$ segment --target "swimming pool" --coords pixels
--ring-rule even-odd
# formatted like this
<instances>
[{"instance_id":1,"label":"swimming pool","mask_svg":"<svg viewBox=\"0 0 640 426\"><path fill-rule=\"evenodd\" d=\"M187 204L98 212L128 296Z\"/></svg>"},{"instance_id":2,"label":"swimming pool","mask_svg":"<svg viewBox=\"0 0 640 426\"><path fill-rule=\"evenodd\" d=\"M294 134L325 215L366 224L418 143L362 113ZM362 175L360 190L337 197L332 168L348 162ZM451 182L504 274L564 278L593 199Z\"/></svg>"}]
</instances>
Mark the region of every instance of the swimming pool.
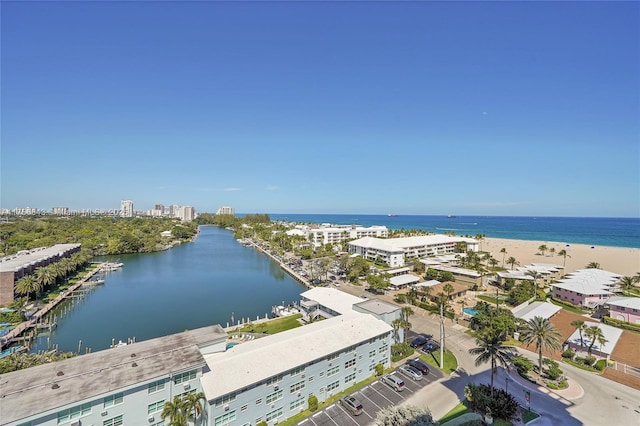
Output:
<instances>
[{"instance_id":1,"label":"swimming pool","mask_svg":"<svg viewBox=\"0 0 640 426\"><path fill-rule=\"evenodd\" d=\"M478 311L472 308L466 307L464 309L463 307L463 312L468 315L473 316L475 316L478 312Z\"/></svg>"}]
</instances>

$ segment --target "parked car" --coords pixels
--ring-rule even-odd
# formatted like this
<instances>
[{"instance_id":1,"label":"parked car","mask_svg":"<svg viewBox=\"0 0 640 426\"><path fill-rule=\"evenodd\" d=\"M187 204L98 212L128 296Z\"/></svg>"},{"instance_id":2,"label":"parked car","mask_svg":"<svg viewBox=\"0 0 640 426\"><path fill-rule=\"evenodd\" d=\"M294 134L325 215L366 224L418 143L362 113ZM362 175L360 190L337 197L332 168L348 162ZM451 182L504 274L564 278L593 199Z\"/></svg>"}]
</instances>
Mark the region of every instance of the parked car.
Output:
<instances>
[{"instance_id":1,"label":"parked car","mask_svg":"<svg viewBox=\"0 0 640 426\"><path fill-rule=\"evenodd\" d=\"M332 280L336 280L336 277L334 275L330 275L329 279L330 278Z\"/></svg>"},{"instance_id":2,"label":"parked car","mask_svg":"<svg viewBox=\"0 0 640 426\"><path fill-rule=\"evenodd\" d=\"M363 407L361 403L358 399L351 395L348 395L343 397L339 402L350 411L354 416L360 415L363 411Z\"/></svg>"},{"instance_id":3,"label":"parked car","mask_svg":"<svg viewBox=\"0 0 640 426\"><path fill-rule=\"evenodd\" d=\"M406 364L418 370L424 375L428 375L429 373L429 368L427 364L419 359L420 358L415 358L417 359L408 360Z\"/></svg>"},{"instance_id":4,"label":"parked car","mask_svg":"<svg viewBox=\"0 0 640 426\"><path fill-rule=\"evenodd\" d=\"M431 353L439 349L440 345L436 342L434 340L430 340L421 347L422 351L426 352L427 353Z\"/></svg>"},{"instance_id":5,"label":"parked car","mask_svg":"<svg viewBox=\"0 0 640 426\"><path fill-rule=\"evenodd\" d=\"M381 381L392 388L393 389L398 392L400 392L404 390L405 384L403 380L397 376L393 374L388 374L381 377Z\"/></svg>"},{"instance_id":6,"label":"parked car","mask_svg":"<svg viewBox=\"0 0 640 426\"><path fill-rule=\"evenodd\" d=\"M413 348L417 348L429 342L429 341L430 340L423 336L417 336L417 337L413 339L410 343L410 346Z\"/></svg>"},{"instance_id":7,"label":"parked car","mask_svg":"<svg viewBox=\"0 0 640 426\"><path fill-rule=\"evenodd\" d=\"M417 369L409 365L402 365L398 367L399 372L404 375L416 381L422 380L423 376L423 374Z\"/></svg>"}]
</instances>

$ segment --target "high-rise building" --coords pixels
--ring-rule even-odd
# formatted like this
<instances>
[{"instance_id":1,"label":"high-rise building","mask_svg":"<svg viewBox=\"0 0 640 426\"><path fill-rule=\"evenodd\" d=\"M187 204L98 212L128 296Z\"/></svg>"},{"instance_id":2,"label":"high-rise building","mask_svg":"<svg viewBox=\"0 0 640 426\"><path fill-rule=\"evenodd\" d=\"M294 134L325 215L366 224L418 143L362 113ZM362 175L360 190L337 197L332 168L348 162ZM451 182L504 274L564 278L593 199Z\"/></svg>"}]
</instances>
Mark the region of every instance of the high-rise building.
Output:
<instances>
[{"instance_id":1,"label":"high-rise building","mask_svg":"<svg viewBox=\"0 0 640 426\"><path fill-rule=\"evenodd\" d=\"M53 207L52 210L52 214L54 215L58 215L65 216L69 214L69 208L67 207Z\"/></svg>"},{"instance_id":2,"label":"high-rise building","mask_svg":"<svg viewBox=\"0 0 640 426\"><path fill-rule=\"evenodd\" d=\"M179 210L179 218L183 221L187 221L187 222L191 221L196 218L195 217L195 209L191 206L182 206Z\"/></svg>"},{"instance_id":3,"label":"high-rise building","mask_svg":"<svg viewBox=\"0 0 640 426\"><path fill-rule=\"evenodd\" d=\"M222 206L217 210L216 215L235 215L235 211L234 208L227 206Z\"/></svg>"},{"instance_id":4,"label":"high-rise building","mask_svg":"<svg viewBox=\"0 0 640 426\"><path fill-rule=\"evenodd\" d=\"M123 217L133 217L133 201L129 200L122 200L121 203L120 212L120 216Z\"/></svg>"}]
</instances>

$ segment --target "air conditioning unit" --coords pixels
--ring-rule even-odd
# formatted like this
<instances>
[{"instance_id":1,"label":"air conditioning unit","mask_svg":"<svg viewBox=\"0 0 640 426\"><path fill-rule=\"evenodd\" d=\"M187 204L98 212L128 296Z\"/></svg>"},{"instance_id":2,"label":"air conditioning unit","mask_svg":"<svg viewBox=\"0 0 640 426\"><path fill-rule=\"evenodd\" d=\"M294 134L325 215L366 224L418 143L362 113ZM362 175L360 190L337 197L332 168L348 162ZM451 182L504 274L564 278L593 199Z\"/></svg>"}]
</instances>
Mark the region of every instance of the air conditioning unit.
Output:
<instances>
[{"instance_id":1,"label":"air conditioning unit","mask_svg":"<svg viewBox=\"0 0 640 426\"><path fill-rule=\"evenodd\" d=\"M76 420L78 421L75 421L71 423L70 422L70 426L81 426L81 424L80 420Z\"/></svg>"},{"instance_id":2,"label":"air conditioning unit","mask_svg":"<svg viewBox=\"0 0 640 426\"><path fill-rule=\"evenodd\" d=\"M187 383L183 385L184 390L189 390L191 388L190 384Z\"/></svg>"},{"instance_id":3,"label":"air conditioning unit","mask_svg":"<svg viewBox=\"0 0 640 426\"><path fill-rule=\"evenodd\" d=\"M298 392L297 395L298 397L301 396L301 392Z\"/></svg>"},{"instance_id":4,"label":"air conditioning unit","mask_svg":"<svg viewBox=\"0 0 640 426\"><path fill-rule=\"evenodd\" d=\"M273 389L275 390L279 390L279 386L278 385L274 385Z\"/></svg>"},{"instance_id":5,"label":"air conditioning unit","mask_svg":"<svg viewBox=\"0 0 640 426\"><path fill-rule=\"evenodd\" d=\"M151 423L155 421L155 420L154 416L149 416L148 418L148 422Z\"/></svg>"},{"instance_id":6,"label":"air conditioning unit","mask_svg":"<svg viewBox=\"0 0 640 426\"><path fill-rule=\"evenodd\" d=\"M228 404L227 404L225 405L224 406L224 411L229 411L229 407L230 408Z\"/></svg>"},{"instance_id":7,"label":"air conditioning unit","mask_svg":"<svg viewBox=\"0 0 640 426\"><path fill-rule=\"evenodd\" d=\"M102 411L101 413L101 417L102 415L103 417L108 415L108 411L104 410L106 411Z\"/></svg>"}]
</instances>

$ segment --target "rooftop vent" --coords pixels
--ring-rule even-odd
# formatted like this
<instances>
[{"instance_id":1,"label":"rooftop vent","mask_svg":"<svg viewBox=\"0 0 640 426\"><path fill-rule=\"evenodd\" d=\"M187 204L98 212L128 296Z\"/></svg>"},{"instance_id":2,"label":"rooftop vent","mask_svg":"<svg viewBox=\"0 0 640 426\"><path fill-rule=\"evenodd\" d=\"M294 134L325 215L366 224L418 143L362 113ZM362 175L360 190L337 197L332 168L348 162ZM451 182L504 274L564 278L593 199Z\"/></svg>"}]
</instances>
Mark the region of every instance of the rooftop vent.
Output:
<instances>
[{"instance_id":1,"label":"rooftop vent","mask_svg":"<svg viewBox=\"0 0 640 426\"><path fill-rule=\"evenodd\" d=\"M132 365L132 367L137 367L138 365L135 361Z\"/></svg>"},{"instance_id":2,"label":"rooftop vent","mask_svg":"<svg viewBox=\"0 0 640 426\"><path fill-rule=\"evenodd\" d=\"M131 358L135 358L137 355L134 353L133 352L130 356Z\"/></svg>"},{"instance_id":3,"label":"rooftop vent","mask_svg":"<svg viewBox=\"0 0 640 426\"><path fill-rule=\"evenodd\" d=\"M64 372L62 371L58 371L57 374L57 376L63 376L64 374Z\"/></svg>"},{"instance_id":4,"label":"rooftop vent","mask_svg":"<svg viewBox=\"0 0 640 426\"><path fill-rule=\"evenodd\" d=\"M54 383L51 388L54 389L58 389L60 386L56 383Z\"/></svg>"}]
</instances>

